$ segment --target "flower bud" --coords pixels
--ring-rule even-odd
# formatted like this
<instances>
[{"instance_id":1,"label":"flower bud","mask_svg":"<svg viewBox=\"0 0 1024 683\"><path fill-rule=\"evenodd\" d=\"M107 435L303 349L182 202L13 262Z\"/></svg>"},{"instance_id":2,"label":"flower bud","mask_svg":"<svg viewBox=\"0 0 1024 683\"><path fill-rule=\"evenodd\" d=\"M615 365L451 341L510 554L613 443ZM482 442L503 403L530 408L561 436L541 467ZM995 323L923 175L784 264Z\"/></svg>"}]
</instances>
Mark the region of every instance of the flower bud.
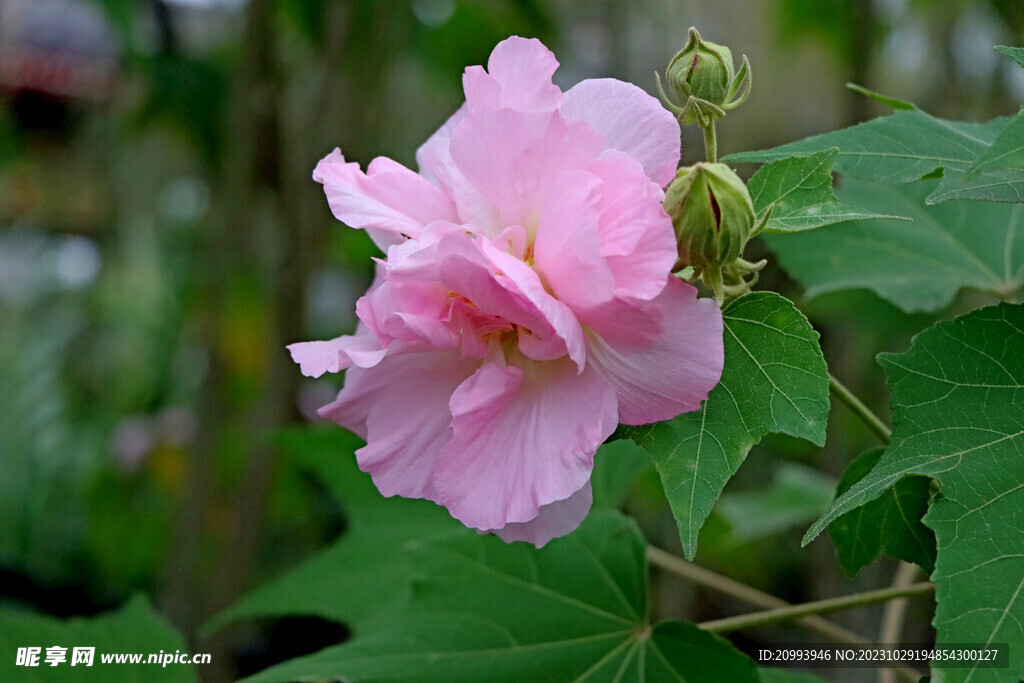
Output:
<instances>
[{"instance_id":1,"label":"flower bud","mask_svg":"<svg viewBox=\"0 0 1024 683\"><path fill-rule=\"evenodd\" d=\"M698 30L691 27L687 44L670 62L666 74L669 91L674 95L676 103L666 94L660 77L656 73L659 92L666 107L675 113L682 124L687 125L696 122L703 128L707 128L717 119L724 117L727 111L741 105L749 94L752 83L749 62L744 55L740 70L735 72L730 48L701 40Z\"/></svg>"},{"instance_id":2,"label":"flower bud","mask_svg":"<svg viewBox=\"0 0 1024 683\"><path fill-rule=\"evenodd\" d=\"M665 208L673 222L678 244L680 261L683 266L691 266L699 271L720 270L739 259L747 242L754 232L756 216L751 198L745 185L732 169L722 163L698 163L691 167L680 169L666 191Z\"/></svg>"},{"instance_id":3,"label":"flower bud","mask_svg":"<svg viewBox=\"0 0 1024 683\"><path fill-rule=\"evenodd\" d=\"M726 103L729 96L730 87L735 77L731 51L727 47L703 41L695 28L691 28L687 44L671 61L666 72L666 78L670 87L680 102L684 102L691 96L705 101L720 107Z\"/></svg>"}]
</instances>

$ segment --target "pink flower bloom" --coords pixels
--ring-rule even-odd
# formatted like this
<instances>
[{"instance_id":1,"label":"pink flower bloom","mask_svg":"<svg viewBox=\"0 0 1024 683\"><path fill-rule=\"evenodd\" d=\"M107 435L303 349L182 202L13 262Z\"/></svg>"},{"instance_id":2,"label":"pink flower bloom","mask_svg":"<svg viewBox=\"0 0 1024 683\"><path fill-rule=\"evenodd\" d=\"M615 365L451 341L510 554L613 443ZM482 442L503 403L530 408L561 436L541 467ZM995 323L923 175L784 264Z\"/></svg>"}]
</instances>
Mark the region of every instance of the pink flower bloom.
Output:
<instances>
[{"instance_id":1,"label":"pink flower bloom","mask_svg":"<svg viewBox=\"0 0 1024 683\"><path fill-rule=\"evenodd\" d=\"M672 226L662 207L662 188L672 179L679 160L679 128L674 116L636 86L610 79L585 80L564 93L550 81L558 61L539 41L512 37L495 47L486 69L473 65L464 74L466 102L418 151L419 174L388 159L376 158L364 173L335 149L314 170L335 216L353 228L365 229L388 256L378 264L376 281L356 305L360 323L355 335L290 345L291 356L311 378L348 368L343 390L319 412L368 440L355 455L384 495L428 498L444 506L467 526L540 545L577 527L590 509L593 454L619 423L645 424L695 410L719 380L723 364L722 321L718 306L669 274L677 256Z\"/></svg>"}]
</instances>

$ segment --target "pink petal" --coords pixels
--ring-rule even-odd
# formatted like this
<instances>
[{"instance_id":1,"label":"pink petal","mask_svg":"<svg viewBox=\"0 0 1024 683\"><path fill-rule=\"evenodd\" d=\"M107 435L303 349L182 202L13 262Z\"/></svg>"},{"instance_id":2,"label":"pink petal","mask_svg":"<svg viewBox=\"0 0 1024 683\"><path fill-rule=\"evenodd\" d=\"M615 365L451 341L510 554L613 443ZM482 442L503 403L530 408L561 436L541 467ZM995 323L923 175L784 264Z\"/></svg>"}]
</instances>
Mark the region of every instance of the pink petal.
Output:
<instances>
[{"instance_id":1,"label":"pink petal","mask_svg":"<svg viewBox=\"0 0 1024 683\"><path fill-rule=\"evenodd\" d=\"M580 374L568 359L539 363L519 357L516 365L485 364L453 393L450 403L454 436L443 448L435 473L435 482L442 504L467 526L487 530L503 528L510 523L528 522L538 516L541 507L568 498L587 482L592 470L594 452L616 427L616 401L612 389L590 369Z\"/></svg>"},{"instance_id":2,"label":"pink petal","mask_svg":"<svg viewBox=\"0 0 1024 683\"><path fill-rule=\"evenodd\" d=\"M458 173L451 161L449 150L452 134L456 125L464 118L469 108L463 103L426 142L417 149L416 159L420 174L429 179L437 181L443 186L448 187L449 183L444 182L445 178L453 172Z\"/></svg>"},{"instance_id":3,"label":"pink petal","mask_svg":"<svg viewBox=\"0 0 1024 683\"><path fill-rule=\"evenodd\" d=\"M467 68L463 80L468 105L471 109L488 108L508 108L524 111L554 111L562 103L562 94L559 88L552 84L551 77L559 65L552 52L536 39L526 39L514 36L499 43L492 52L486 73L479 65Z\"/></svg>"},{"instance_id":4,"label":"pink petal","mask_svg":"<svg viewBox=\"0 0 1024 683\"><path fill-rule=\"evenodd\" d=\"M539 220L542 207L553 182L563 171L583 169L603 148L602 136L583 122L568 122L558 113L484 109L470 112L455 128L450 147L451 157L466 181L478 195L464 197L452 194L461 210L472 207L472 215L463 214L463 220L478 225L488 237L496 237L506 226L522 226L532 238ZM476 202L480 196L486 199L490 212Z\"/></svg>"},{"instance_id":5,"label":"pink petal","mask_svg":"<svg viewBox=\"0 0 1024 683\"><path fill-rule=\"evenodd\" d=\"M449 233L422 255L410 256L389 270L389 280L396 282L440 282L445 288L466 299L485 314L499 317L522 328L519 337L520 348L532 358L545 360L570 355L582 368L585 358L585 345L582 329L570 309L546 292L536 273L525 263L495 246L487 239L459 233ZM478 354L475 348L468 351L470 355Z\"/></svg>"},{"instance_id":6,"label":"pink petal","mask_svg":"<svg viewBox=\"0 0 1024 683\"><path fill-rule=\"evenodd\" d=\"M537 273L520 259L500 249L487 240L478 240L492 267L497 270L495 276L504 286L517 292L528 300L531 308L539 313L548 327L527 324L519 330L519 348L528 358L539 361L552 360L568 355L582 372L586 356L583 331L575 314L566 304L551 296L545 288Z\"/></svg>"},{"instance_id":7,"label":"pink petal","mask_svg":"<svg viewBox=\"0 0 1024 683\"><path fill-rule=\"evenodd\" d=\"M480 65L473 65L466 68L463 77L463 87L466 94L466 103L471 109L488 108L499 108L502 91L501 85Z\"/></svg>"},{"instance_id":8,"label":"pink petal","mask_svg":"<svg viewBox=\"0 0 1024 683\"><path fill-rule=\"evenodd\" d=\"M369 333L355 336L343 336L327 341L298 342L287 346L294 362L300 364L300 369L303 375L316 378L326 373L337 373L353 365L366 368L376 365L386 355L386 349L382 348L380 342Z\"/></svg>"},{"instance_id":9,"label":"pink petal","mask_svg":"<svg viewBox=\"0 0 1024 683\"><path fill-rule=\"evenodd\" d=\"M671 223L661 206L662 191L643 175L640 164L613 150L610 157L596 160L588 166L588 172L568 171L560 176L552 187L543 211L535 244L535 265L543 280L559 300L568 304L584 324L608 318L616 311L633 317L630 304L616 305L615 298L651 300L664 289L667 276L676 259L676 245Z\"/></svg>"},{"instance_id":10,"label":"pink petal","mask_svg":"<svg viewBox=\"0 0 1024 683\"><path fill-rule=\"evenodd\" d=\"M567 118L586 122L604 135L607 148L621 150L641 163L647 176L662 188L674 178L680 155L680 127L673 114L667 110L655 99L634 85L613 79L592 79L582 81L565 93L561 111Z\"/></svg>"},{"instance_id":11,"label":"pink petal","mask_svg":"<svg viewBox=\"0 0 1024 683\"><path fill-rule=\"evenodd\" d=\"M373 335L386 344L396 340L418 342L435 349L449 349L458 346L459 338L448 319L448 291L438 283L400 283L384 281L358 300L356 304L357 315Z\"/></svg>"},{"instance_id":12,"label":"pink petal","mask_svg":"<svg viewBox=\"0 0 1024 683\"><path fill-rule=\"evenodd\" d=\"M588 346L592 346L594 336L600 337L605 344L621 351L642 352L651 349L662 336L662 312L648 302L631 299L615 298L600 305L578 313L579 322L587 328Z\"/></svg>"},{"instance_id":13,"label":"pink petal","mask_svg":"<svg viewBox=\"0 0 1024 683\"><path fill-rule=\"evenodd\" d=\"M554 538L563 536L578 528L587 515L591 507L593 498L590 480L568 498L542 506L537 516L528 522L509 524L492 532L506 542L521 541L529 542L539 548Z\"/></svg>"},{"instance_id":14,"label":"pink petal","mask_svg":"<svg viewBox=\"0 0 1024 683\"><path fill-rule=\"evenodd\" d=\"M482 311L474 305L465 300L457 299L452 305L452 318L462 333L462 349L465 356L483 359L488 358L492 351L487 340L488 336L497 333L510 332L515 328L511 323L499 316Z\"/></svg>"},{"instance_id":15,"label":"pink petal","mask_svg":"<svg viewBox=\"0 0 1024 683\"><path fill-rule=\"evenodd\" d=\"M372 475L375 484L382 494L437 500L433 482L434 468L443 445L450 439L452 417L448 404L454 390L480 366L479 360L464 360L457 351L431 353L397 353L386 357L375 367L366 369L352 368L347 373L344 386L336 400L320 409L319 416L332 420L367 440L367 445L356 452L360 468Z\"/></svg>"},{"instance_id":16,"label":"pink petal","mask_svg":"<svg viewBox=\"0 0 1024 683\"><path fill-rule=\"evenodd\" d=\"M438 248L445 235L476 236L476 228L471 225L462 225L441 221L435 221L424 227L419 238L408 240L388 248L386 261L379 261L381 268L391 282L395 281L394 273L406 273L402 280L435 283L439 280L438 255ZM415 278L409 277L412 272L418 273Z\"/></svg>"},{"instance_id":17,"label":"pink petal","mask_svg":"<svg viewBox=\"0 0 1024 683\"><path fill-rule=\"evenodd\" d=\"M455 128L464 120L470 108L464 104L417 150L416 157L421 174L428 179L435 180L454 201L460 223L492 227L499 231L498 226L500 222L495 209L481 193L464 175L452 159L451 152L451 143Z\"/></svg>"},{"instance_id":18,"label":"pink petal","mask_svg":"<svg viewBox=\"0 0 1024 683\"><path fill-rule=\"evenodd\" d=\"M665 286L665 278L677 259L677 244L671 220L663 209L663 191L645 176L638 162L615 150L608 150L591 163L587 170L602 180L599 205L601 254L614 278L616 296L648 300L658 295Z\"/></svg>"},{"instance_id":19,"label":"pink petal","mask_svg":"<svg viewBox=\"0 0 1024 683\"><path fill-rule=\"evenodd\" d=\"M328 202L335 217L354 228L367 229L382 250L405 239L402 235L416 238L424 225L435 220L457 220L455 206L445 192L425 178L387 158L379 157L371 162L365 175L356 163L346 163L340 151L336 149L319 163L313 173L314 180L323 184Z\"/></svg>"},{"instance_id":20,"label":"pink petal","mask_svg":"<svg viewBox=\"0 0 1024 683\"><path fill-rule=\"evenodd\" d=\"M667 286L657 298L643 306L654 320L660 318L661 335L650 348L639 348L620 342L614 343L597 335L588 335L588 365L592 367L614 387L619 403L619 421L625 424L643 424L669 419L681 413L696 410L720 378L724 360L723 343L723 324L720 310L713 299L696 299L697 289L669 276Z\"/></svg>"},{"instance_id":21,"label":"pink petal","mask_svg":"<svg viewBox=\"0 0 1024 683\"><path fill-rule=\"evenodd\" d=\"M557 298L578 312L594 307L613 297L614 281L612 274L600 252L602 247L598 224L598 204L600 200L601 179L593 174L580 171L567 171L559 176L552 185L539 222L534 255L536 268Z\"/></svg>"}]
</instances>

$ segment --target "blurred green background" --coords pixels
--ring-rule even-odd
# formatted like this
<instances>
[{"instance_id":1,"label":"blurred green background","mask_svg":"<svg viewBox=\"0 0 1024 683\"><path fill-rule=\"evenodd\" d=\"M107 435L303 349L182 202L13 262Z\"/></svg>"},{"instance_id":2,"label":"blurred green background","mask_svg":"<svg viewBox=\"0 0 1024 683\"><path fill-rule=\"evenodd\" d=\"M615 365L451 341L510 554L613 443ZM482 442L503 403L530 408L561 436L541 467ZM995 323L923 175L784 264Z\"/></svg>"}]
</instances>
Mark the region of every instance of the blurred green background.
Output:
<instances>
[{"instance_id":1,"label":"blurred green background","mask_svg":"<svg viewBox=\"0 0 1024 683\"><path fill-rule=\"evenodd\" d=\"M844 88L848 80L908 100L939 116L977 120L1014 112L1024 98L1024 71L991 50L991 45L1024 43L1024 8L1018 0L749 0L687 1L540 0L0 0L0 604L61 616L96 614L143 592L185 634L193 651L214 653L214 664L199 670L204 680L228 680L345 638L344 628L309 618L250 623L206 635L198 626L248 590L309 556L345 530L345 514L282 431L315 420L315 408L331 399L338 379L304 380L283 347L294 341L337 336L354 328L354 302L369 282L373 245L335 221L310 171L335 145L364 165L380 154L412 166L415 149L461 103L461 69L485 62L493 45L510 34L540 37L563 64L554 78L564 89L586 77L616 76L654 92L654 76L683 44L689 26L751 58L755 84L749 101L718 126L722 154L769 146L885 114L883 107ZM820 450L792 439L770 439L752 453L703 533L699 562L795 602L887 581L893 566L878 562L852 581L843 575L824 539L799 552L799 534L828 501L844 465L873 442L866 430L836 406L830 428L843 444ZM803 301L796 285L775 268L761 282L795 297L823 335L823 347L834 373L884 412L886 397L876 352L901 349L931 318L905 315L870 294L857 292ZM675 580L657 583L662 614L702 620L737 612L738 605ZM629 505L653 543L674 550L679 542L655 477L642 481ZM863 633L873 633L879 611L865 608L837 619ZM684 160L703 154L698 131L684 130ZM803 516L772 517L773 504L793 513L789 496L808 503ZM928 614L918 614L906 639L928 639ZM333 426L340 458L352 453L352 440ZM775 643L795 635L785 629L761 636ZM943 316L972 305L962 300Z\"/></svg>"}]
</instances>

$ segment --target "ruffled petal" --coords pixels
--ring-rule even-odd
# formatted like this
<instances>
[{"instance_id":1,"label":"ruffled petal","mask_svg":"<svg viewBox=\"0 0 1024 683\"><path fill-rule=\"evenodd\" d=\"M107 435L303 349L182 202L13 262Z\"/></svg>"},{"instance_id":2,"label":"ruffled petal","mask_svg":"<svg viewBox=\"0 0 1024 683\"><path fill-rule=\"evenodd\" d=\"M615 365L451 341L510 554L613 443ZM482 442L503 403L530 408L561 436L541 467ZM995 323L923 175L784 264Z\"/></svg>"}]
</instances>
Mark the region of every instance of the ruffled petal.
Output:
<instances>
[{"instance_id":1,"label":"ruffled petal","mask_svg":"<svg viewBox=\"0 0 1024 683\"><path fill-rule=\"evenodd\" d=\"M663 107L660 102L634 85L613 79L592 79L582 81L566 92L560 111L569 119L584 121L603 134L608 148L621 150L641 163L647 176L662 188L673 179L680 156L680 128L675 116Z\"/></svg>"},{"instance_id":2,"label":"ruffled petal","mask_svg":"<svg viewBox=\"0 0 1024 683\"><path fill-rule=\"evenodd\" d=\"M585 360L585 342L582 329L571 310L548 293L537 275L529 266L485 239L461 233L448 233L421 254L411 255L391 268L388 277L393 282L439 282L447 289L464 298L483 313L501 318L522 328L519 337L520 348L531 358L545 360L569 355L581 368Z\"/></svg>"},{"instance_id":3,"label":"ruffled petal","mask_svg":"<svg viewBox=\"0 0 1024 683\"><path fill-rule=\"evenodd\" d=\"M451 326L447 290L438 283L423 282L409 283L398 283L385 281L358 300L356 304L357 315L375 337L385 344L398 340L412 342L421 342L426 346L437 350L455 348L459 342L458 334Z\"/></svg>"},{"instance_id":4,"label":"ruffled petal","mask_svg":"<svg viewBox=\"0 0 1024 683\"><path fill-rule=\"evenodd\" d=\"M618 401L618 418L624 424L645 424L669 419L685 412L696 410L720 379L724 360L723 341L723 324L720 310L713 299L697 299L697 289L670 276L662 294L652 301L643 304L642 308L662 329L653 344L636 346L619 339L613 341L595 334L588 335L588 364L614 388Z\"/></svg>"},{"instance_id":5,"label":"ruffled petal","mask_svg":"<svg viewBox=\"0 0 1024 683\"><path fill-rule=\"evenodd\" d=\"M581 171L569 171L560 175L552 185L539 222L534 255L536 268L557 298L579 312L598 305L614 296L614 279L601 252L598 207L601 195L601 179L593 174Z\"/></svg>"},{"instance_id":6,"label":"ruffled petal","mask_svg":"<svg viewBox=\"0 0 1024 683\"><path fill-rule=\"evenodd\" d=\"M287 347L294 362L298 363L303 375L316 378L326 373L338 373L353 365L365 368L377 365L386 354L386 350L374 336L366 334L353 336L346 335L327 341L296 342Z\"/></svg>"},{"instance_id":7,"label":"ruffled petal","mask_svg":"<svg viewBox=\"0 0 1024 683\"><path fill-rule=\"evenodd\" d=\"M465 68L463 76L463 88L466 95L466 102L470 109L491 108L499 108L502 90L501 86L481 65L472 65Z\"/></svg>"},{"instance_id":8,"label":"ruffled petal","mask_svg":"<svg viewBox=\"0 0 1024 683\"><path fill-rule=\"evenodd\" d=\"M520 294L530 302L531 309L539 313L545 325L527 324L519 332L519 348L528 358L539 361L552 360L567 355L582 372L586 357L586 346L581 325L570 307L550 294L535 271L525 263L514 256L503 251L487 240L480 240L479 244L496 272L495 277L506 287Z\"/></svg>"},{"instance_id":9,"label":"ruffled petal","mask_svg":"<svg viewBox=\"0 0 1024 683\"><path fill-rule=\"evenodd\" d=\"M408 237L417 238L423 226L435 220L458 220L455 205L443 190L425 178L389 159L380 156L371 163L364 175L358 164L346 162L340 150L336 149L319 163L313 173L314 180L323 184L328 202L335 217L354 228L368 230L382 251Z\"/></svg>"},{"instance_id":10,"label":"ruffled petal","mask_svg":"<svg viewBox=\"0 0 1024 683\"><path fill-rule=\"evenodd\" d=\"M486 109L469 112L454 130L450 148L451 157L465 180L478 194L464 196L453 194L464 221L478 225L488 237L494 238L508 226L519 225L532 239L540 217L541 209L555 179L564 171L582 169L603 149L603 137L590 126L580 121L570 122L556 112L525 112L506 109ZM489 211L476 202L480 195L487 200Z\"/></svg>"},{"instance_id":11,"label":"ruffled petal","mask_svg":"<svg viewBox=\"0 0 1024 683\"><path fill-rule=\"evenodd\" d=\"M347 373L344 386L336 400L320 409L319 416L332 420L367 440L367 445L355 452L360 468L370 474L382 495L437 500L433 479L435 466L443 445L450 439L452 418L448 404L453 392L481 365L478 360L462 358L458 351L432 353L399 353L389 355L371 369L352 368Z\"/></svg>"},{"instance_id":12,"label":"ruffled petal","mask_svg":"<svg viewBox=\"0 0 1024 683\"><path fill-rule=\"evenodd\" d=\"M464 103L445 122L425 143L418 148L415 156L420 173L429 180L437 182L443 187L451 187L451 182L449 176L453 173L460 175L451 160L449 149L452 135L456 126L464 117L469 109Z\"/></svg>"},{"instance_id":13,"label":"ruffled petal","mask_svg":"<svg viewBox=\"0 0 1024 683\"><path fill-rule=\"evenodd\" d=\"M492 532L506 542L523 541L530 543L539 548L554 538L563 536L578 528L586 517L592 505L593 498L591 485L589 481L568 498L542 506L537 516L527 522L509 524Z\"/></svg>"},{"instance_id":14,"label":"ruffled petal","mask_svg":"<svg viewBox=\"0 0 1024 683\"><path fill-rule=\"evenodd\" d=\"M467 67L463 80L468 105L471 109L488 108L509 108L521 111L554 111L562 103L562 91L552 83L551 77L559 65L554 54L539 41L513 36L499 43L491 53L486 73L480 66Z\"/></svg>"},{"instance_id":15,"label":"ruffled petal","mask_svg":"<svg viewBox=\"0 0 1024 683\"><path fill-rule=\"evenodd\" d=\"M621 351L642 352L652 348L662 334L662 312L644 301L615 298L598 306L583 311L578 314L579 321L588 329L588 347L592 346L592 337L596 335L607 344Z\"/></svg>"},{"instance_id":16,"label":"ruffled petal","mask_svg":"<svg viewBox=\"0 0 1024 683\"><path fill-rule=\"evenodd\" d=\"M644 175L639 163L614 150L591 162L586 172L568 171L562 174L552 186L540 220L535 247L536 267L557 296L579 314L617 298L650 300L659 294L676 259L676 244L670 220L662 207L662 191Z\"/></svg>"},{"instance_id":17,"label":"ruffled petal","mask_svg":"<svg viewBox=\"0 0 1024 683\"><path fill-rule=\"evenodd\" d=\"M568 359L537 364L519 356L516 365L485 364L453 393L450 404L454 437L443 447L434 478L441 503L467 526L485 530L500 529L511 523L527 522L538 516L541 507L568 498L589 481L595 451L617 426L615 393L598 375L589 369L580 374Z\"/></svg>"},{"instance_id":18,"label":"ruffled petal","mask_svg":"<svg viewBox=\"0 0 1024 683\"><path fill-rule=\"evenodd\" d=\"M421 174L439 185L454 201L460 223L487 226L496 226L499 222L494 209L485 197L466 178L452 159L450 148L455 128L465 117L470 109L464 104L417 150L416 158Z\"/></svg>"},{"instance_id":19,"label":"ruffled petal","mask_svg":"<svg viewBox=\"0 0 1024 683\"><path fill-rule=\"evenodd\" d=\"M663 208L663 191L647 178L638 162L615 150L608 150L590 164L587 170L601 179L599 207L600 250L614 279L615 296L649 300L658 295L665 286L665 278L677 259L677 244L671 220Z\"/></svg>"}]
</instances>

